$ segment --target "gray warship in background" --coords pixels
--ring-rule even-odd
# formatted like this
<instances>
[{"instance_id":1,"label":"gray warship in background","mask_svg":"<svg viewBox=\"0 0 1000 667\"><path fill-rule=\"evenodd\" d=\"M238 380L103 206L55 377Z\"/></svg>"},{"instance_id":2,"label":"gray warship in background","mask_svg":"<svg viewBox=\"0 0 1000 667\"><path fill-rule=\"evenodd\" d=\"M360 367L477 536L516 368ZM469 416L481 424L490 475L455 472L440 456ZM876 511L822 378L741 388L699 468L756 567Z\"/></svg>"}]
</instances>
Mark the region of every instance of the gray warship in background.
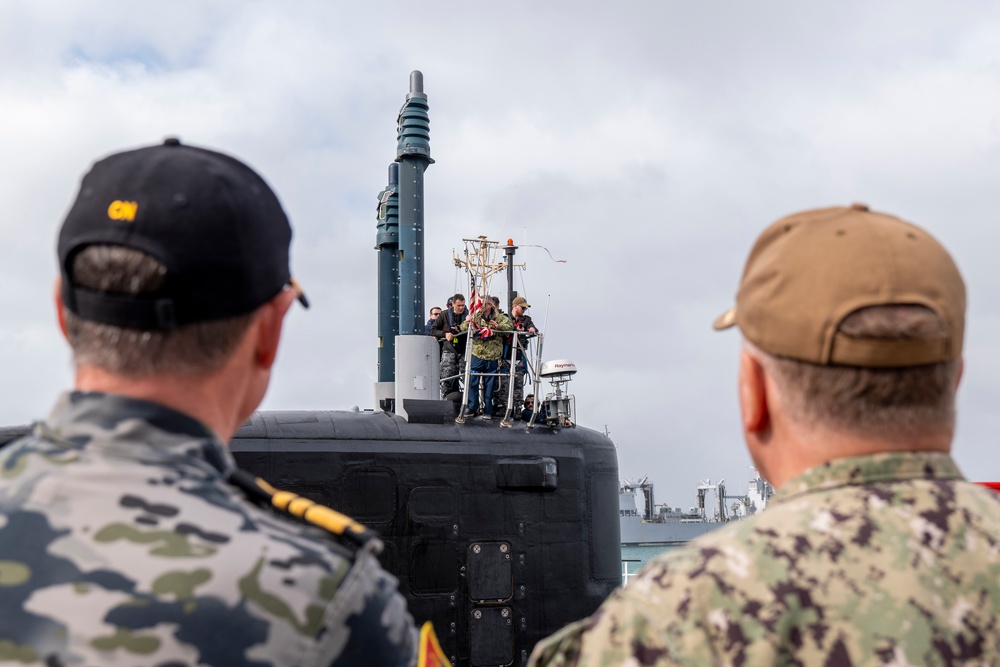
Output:
<instances>
[{"instance_id":1,"label":"gray warship in background","mask_svg":"<svg viewBox=\"0 0 1000 667\"><path fill-rule=\"evenodd\" d=\"M634 546L675 545L685 543L731 522L762 512L774 493L774 488L754 469L745 494L728 495L725 480L714 483L706 479L697 486L696 505L685 511L678 507L656 504L654 496L654 485L645 477L637 483L623 482L619 491L619 517L621 541L623 546ZM714 510L710 509L709 500L714 500ZM643 502L641 512L636 500Z\"/></svg>"},{"instance_id":2,"label":"gray warship in background","mask_svg":"<svg viewBox=\"0 0 1000 667\"><path fill-rule=\"evenodd\" d=\"M603 433L571 424L573 400L561 391L574 368L564 363L534 364L532 377L536 387L543 373L555 381L555 390L530 422L468 420L459 426L456 402L439 400L438 343L424 334L423 175L430 163L428 104L420 72L411 73L409 93L397 119L397 156L389 171L389 185L380 193L377 227L378 275L378 377L373 411L256 411L234 437L230 448L241 467L275 485L336 509L378 531L385 545L380 560L397 578L416 622L432 621L445 654L457 666L523 665L537 641L593 611L621 581L620 535L617 515L618 470L615 446ZM28 432L29 426L0 429L0 445ZM504 250L510 264L515 248L510 243Z\"/></svg>"}]
</instances>

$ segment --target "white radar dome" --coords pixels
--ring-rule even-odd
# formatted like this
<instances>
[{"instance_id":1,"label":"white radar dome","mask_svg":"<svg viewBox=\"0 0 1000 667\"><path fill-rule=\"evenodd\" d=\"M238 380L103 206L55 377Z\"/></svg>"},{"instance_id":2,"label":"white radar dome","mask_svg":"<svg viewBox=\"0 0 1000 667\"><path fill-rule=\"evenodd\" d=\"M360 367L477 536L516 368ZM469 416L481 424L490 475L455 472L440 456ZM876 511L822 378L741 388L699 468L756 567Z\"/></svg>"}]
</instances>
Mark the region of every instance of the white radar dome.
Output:
<instances>
[{"instance_id":1,"label":"white radar dome","mask_svg":"<svg viewBox=\"0 0 1000 667\"><path fill-rule=\"evenodd\" d=\"M541 377L549 377L563 375L569 376L573 375L577 372L577 368L574 362L564 359L544 362L541 367L540 374Z\"/></svg>"}]
</instances>

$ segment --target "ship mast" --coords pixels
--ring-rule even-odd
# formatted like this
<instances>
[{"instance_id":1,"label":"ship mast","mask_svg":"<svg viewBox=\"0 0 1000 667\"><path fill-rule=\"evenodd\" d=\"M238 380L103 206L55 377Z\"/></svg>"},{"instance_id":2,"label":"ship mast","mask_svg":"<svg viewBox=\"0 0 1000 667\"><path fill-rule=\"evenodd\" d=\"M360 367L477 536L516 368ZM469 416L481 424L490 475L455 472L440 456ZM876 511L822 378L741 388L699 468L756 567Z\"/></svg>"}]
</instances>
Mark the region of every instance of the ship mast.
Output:
<instances>
[{"instance_id":1,"label":"ship mast","mask_svg":"<svg viewBox=\"0 0 1000 667\"><path fill-rule=\"evenodd\" d=\"M409 76L409 91L397 117L397 141L396 160L389 166L388 184L379 194L376 246L378 253L378 375L375 387L376 408L395 412L408 419L405 401L437 400L439 377L436 341L424 335L424 173L434 161L430 156L428 101L423 89L423 74L415 69Z\"/></svg>"},{"instance_id":2,"label":"ship mast","mask_svg":"<svg viewBox=\"0 0 1000 667\"><path fill-rule=\"evenodd\" d=\"M514 264L514 257L517 247L510 238L504 247L505 261L495 261L500 247L499 241L491 241L485 236L463 239L464 252L460 255L453 252L453 259L455 266L465 270L469 278L470 291L482 298L491 295L490 286L493 276L503 271L507 271L508 314L512 308L512 303L517 294L513 289L513 268L522 268L525 264ZM475 306L470 302L470 307Z\"/></svg>"}]
</instances>

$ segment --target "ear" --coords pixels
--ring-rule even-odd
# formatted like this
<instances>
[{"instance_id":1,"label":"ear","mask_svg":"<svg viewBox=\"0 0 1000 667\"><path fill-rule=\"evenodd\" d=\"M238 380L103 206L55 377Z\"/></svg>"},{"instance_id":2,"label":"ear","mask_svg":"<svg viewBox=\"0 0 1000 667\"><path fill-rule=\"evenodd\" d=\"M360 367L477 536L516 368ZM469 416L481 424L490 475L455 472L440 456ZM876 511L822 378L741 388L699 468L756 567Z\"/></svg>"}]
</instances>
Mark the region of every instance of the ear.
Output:
<instances>
[{"instance_id":1,"label":"ear","mask_svg":"<svg viewBox=\"0 0 1000 667\"><path fill-rule=\"evenodd\" d=\"M255 358L259 366L266 370L270 369L275 362L285 315L296 298L295 290L286 288L259 309L254 325L258 332Z\"/></svg>"},{"instance_id":2,"label":"ear","mask_svg":"<svg viewBox=\"0 0 1000 667\"><path fill-rule=\"evenodd\" d=\"M759 433L766 430L770 427L770 417L765 372L761 362L745 349L741 349L739 376L739 397L743 428L746 433Z\"/></svg>"},{"instance_id":3,"label":"ear","mask_svg":"<svg viewBox=\"0 0 1000 667\"><path fill-rule=\"evenodd\" d=\"M65 312L61 297L61 276L58 276L55 281L54 288L54 300L58 324L63 335L68 341L68 336L65 318Z\"/></svg>"}]
</instances>

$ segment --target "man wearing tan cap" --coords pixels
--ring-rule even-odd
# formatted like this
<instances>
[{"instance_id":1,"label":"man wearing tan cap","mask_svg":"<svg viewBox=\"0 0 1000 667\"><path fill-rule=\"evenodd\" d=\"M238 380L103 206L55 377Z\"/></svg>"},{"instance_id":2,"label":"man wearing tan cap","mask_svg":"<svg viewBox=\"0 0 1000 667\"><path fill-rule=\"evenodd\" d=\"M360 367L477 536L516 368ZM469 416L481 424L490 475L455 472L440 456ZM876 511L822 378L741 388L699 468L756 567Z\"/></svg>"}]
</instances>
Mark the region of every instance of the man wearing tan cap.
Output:
<instances>
[{"instance_id":1,"label":"man wearing tan cap","mask_svg":"<svg viewBox=\"0 0 1000 667\"><path fill-rule=\"evenodd\" d=\"M513 400L512 419L520 419L524 383L526 372L526 361L529 338L538 333L531 316L526 313L530 306L524 296L518 296L513 300L511 308L511 319L514 330L520 332L516 338L510 337L504 349L504 359L507 363L501 363L501 372L506 374L500 376L498 391L494 394L495 413L504 414L507 408L507 399L510 392L509 367L512 345L515 362L514 367Z\"/></svg>"},{"instance_id":2,"label":"man wearing tan cap","mask_svg":"<svg viewBox=\"0 0 1000 667\"><path fill-rule=\"evenodd\" d=\"M748 258L734 307L715 322L716 329L738 326L744 338L738 385L744 439L757 468L779 490L762 514L732 524L655 559L628 586L614 593L592 617L567 627L535 648L531 665L851 665L855 664L904 665L1000 664L1000 501L991 491L965 481L949 454L954 427L954 394L961 373L965 299L964 282L948 253L926 232L900 219L856 206L802 212L775 222L760 235Z\"/></svg>"}]
</instances>

